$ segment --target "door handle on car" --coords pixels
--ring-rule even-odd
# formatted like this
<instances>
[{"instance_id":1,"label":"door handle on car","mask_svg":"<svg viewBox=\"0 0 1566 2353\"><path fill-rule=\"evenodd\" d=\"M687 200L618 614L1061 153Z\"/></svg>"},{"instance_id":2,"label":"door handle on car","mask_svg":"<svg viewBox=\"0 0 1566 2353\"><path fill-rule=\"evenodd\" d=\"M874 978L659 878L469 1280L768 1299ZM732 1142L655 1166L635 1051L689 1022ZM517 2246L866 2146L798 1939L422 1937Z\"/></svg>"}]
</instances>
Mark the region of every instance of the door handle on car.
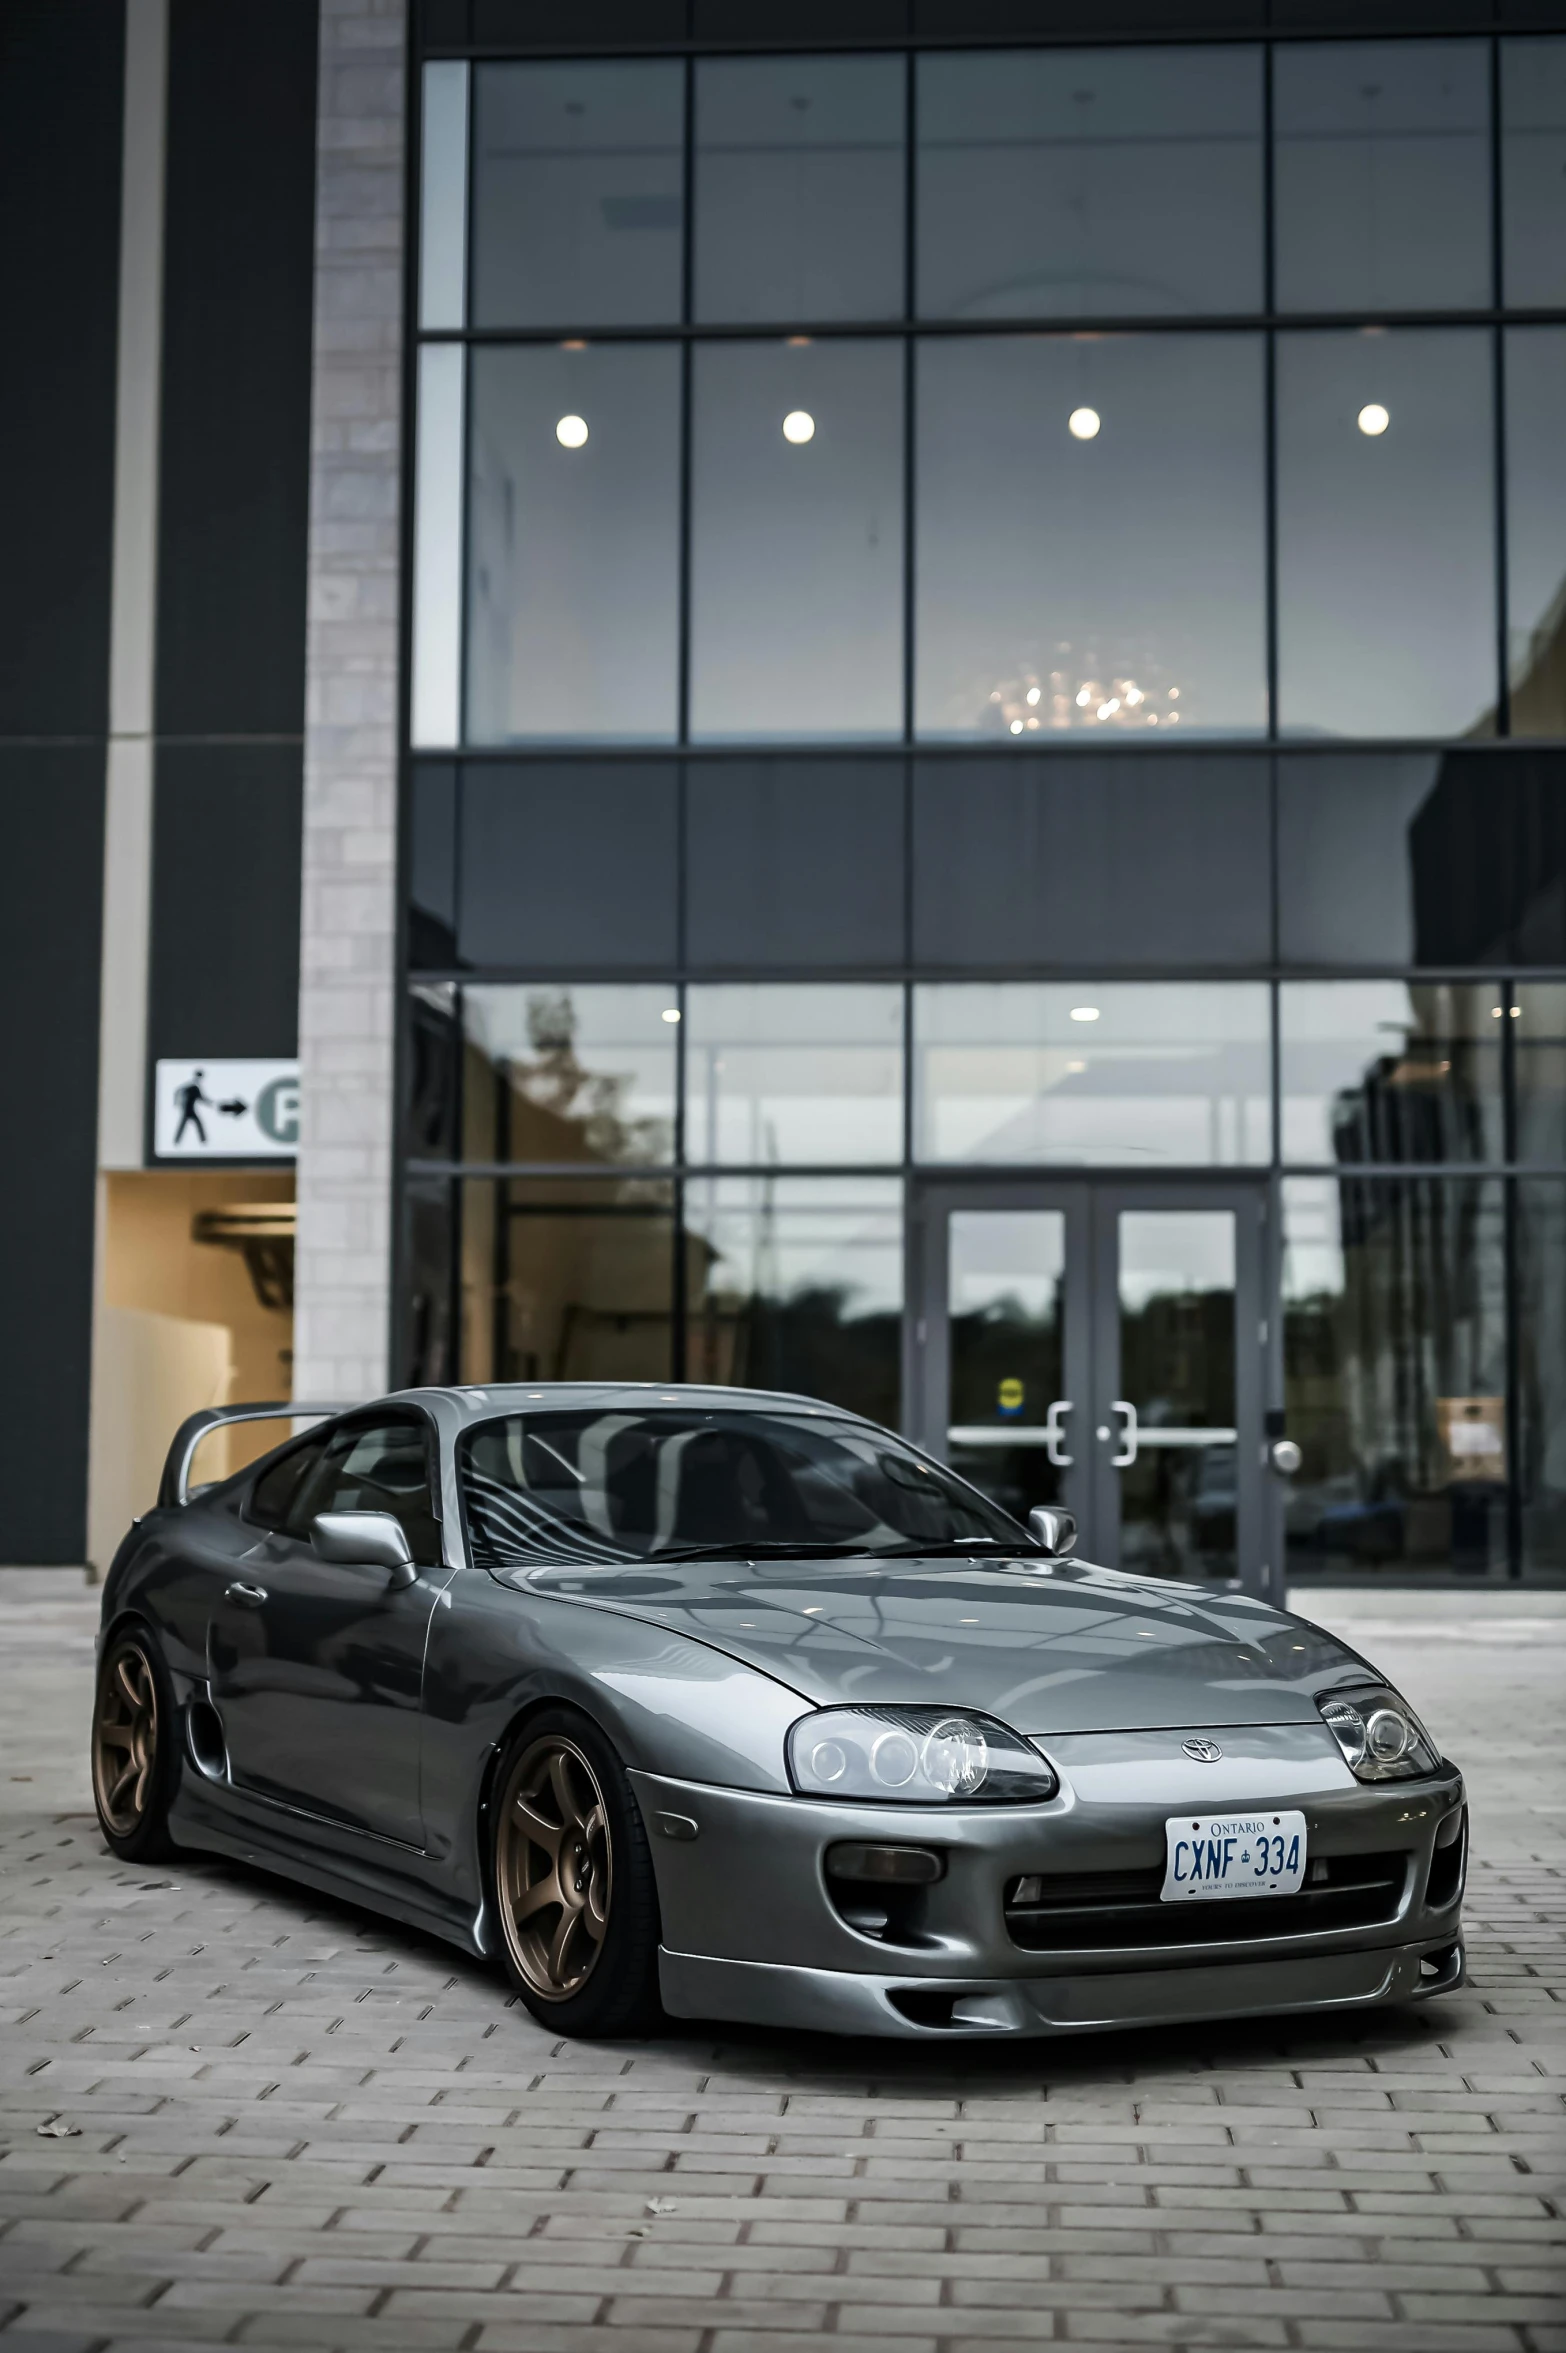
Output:
<instances>
[{"instance_id":1,"label":"door handle on car","mask_svg":"<svg viewBox=\"0 0 1566 2353\"><path fill-rule=\"evenodd\" d=\"M1129 1400L1114 1400L1110 1412L1124 1416L1123 1447L1110 1457L1113 1467L1125 1467L1135 1463L1138 1453L1138 1418L1136 1408Z\"/></svg>"},{"instance_id":2,"label":"door handle on car","mask_svg":"<svg viewBox=\"0 0 1566 2353\"><path fill-rule=\"evenodd\" d=\"M1043 1429L1048 1461L1058 1467L1071 1467L1074 1457L1064 1450L1062 1442L1065 1436L1064 1418L1074 1410L1071 1400L1053 1400L1048 1408Z\"/></svg>"},{"instance_id":3,"label":"door handle on car","mask_svg":"<svg viewBox=\"0 0 1566 2353\"><path fill-rule=\"evenodd\" d=\"M226 1587L225 1599L240 1606L254 1608L263 1605L268 1599L267 1590L263 1587L235 1580Z\"/></svg>"}]
</instances>

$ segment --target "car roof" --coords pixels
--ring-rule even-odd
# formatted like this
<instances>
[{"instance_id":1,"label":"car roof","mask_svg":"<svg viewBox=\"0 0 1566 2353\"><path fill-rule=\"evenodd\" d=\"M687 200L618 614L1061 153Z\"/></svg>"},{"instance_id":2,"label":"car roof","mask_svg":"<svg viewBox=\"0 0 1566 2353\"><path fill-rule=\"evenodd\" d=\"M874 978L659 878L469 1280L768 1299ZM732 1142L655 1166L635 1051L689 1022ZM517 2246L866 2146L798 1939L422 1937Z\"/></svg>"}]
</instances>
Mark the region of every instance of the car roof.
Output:
<instances>
[{"instance_id":1,"label":"car roof","mask_svg":"<svg viewBox=\"0 0 1566 2353\"><path fill-rule=\"evenodd\" d=\"M865 1418L820 1399L800 1394L712 1384L603 1381L470 1384L409 1389L393 1393L385 1402L441 1404L449 1411L454 1406L464 1421L476 1422L537 1404L546 1410L592 1409L620 1405L643 1408L660 1404L697 1410L760 1411L779 1408L842 1421L859 1421Z\"/></svg>"}]
</instances>

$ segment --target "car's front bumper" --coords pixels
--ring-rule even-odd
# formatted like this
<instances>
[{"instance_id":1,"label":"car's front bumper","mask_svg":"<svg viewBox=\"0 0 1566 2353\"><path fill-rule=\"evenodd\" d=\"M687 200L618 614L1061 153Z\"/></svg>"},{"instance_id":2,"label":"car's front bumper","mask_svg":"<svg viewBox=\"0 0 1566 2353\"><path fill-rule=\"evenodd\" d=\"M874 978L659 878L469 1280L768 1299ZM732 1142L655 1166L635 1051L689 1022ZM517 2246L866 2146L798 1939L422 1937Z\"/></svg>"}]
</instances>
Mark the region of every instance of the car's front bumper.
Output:
<instances>
[{"instance_id":1,"label":"car's front bumper","mask_svg":"<svg viewBox=\"0 0 1566 2353\"><path fill-rule=\"evenodd\" d=\"M1420 1999L1462 1982L1461 1861L1463 1782L1454 1767L1417 1782L1366 1787L1352 1780L1324 1729L1284 1726L1221 1734L1227 1755L1221 1772L1183 1758L1180 1732L1075 1737L1047 1744L1063 1785L1047 1806L937 1809L817 1802L633 1774L655 1861L663 1923L662 1997L673 2015L906 2036L1040 2034ZM1164 1863L1166 1817L1274 1804L1304 1810L1311 1860L1399 1855L1402 1866L1379 1916L1350 1925L1263 1932L1245 1900L1208 1903L1170 1919L1147 1904L1133 1921L1053 1943L1051 1926L1021 1929L1005 1895L1024 1874L1145 1874ZM935 1848L944 1876L882 1934L864 1933L844 1915L843 1886L826 1875L828 1849L853 1840Z\"/></svg>"}]
</instances>

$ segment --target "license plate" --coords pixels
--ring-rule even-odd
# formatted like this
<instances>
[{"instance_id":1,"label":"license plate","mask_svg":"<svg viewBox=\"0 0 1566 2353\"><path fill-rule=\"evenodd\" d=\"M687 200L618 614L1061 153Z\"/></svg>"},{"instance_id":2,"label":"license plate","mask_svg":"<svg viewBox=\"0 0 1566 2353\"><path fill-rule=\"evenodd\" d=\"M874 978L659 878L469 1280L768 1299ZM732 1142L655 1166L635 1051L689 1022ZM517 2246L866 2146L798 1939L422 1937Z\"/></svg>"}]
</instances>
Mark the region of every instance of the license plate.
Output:
<instances>
[{"instance_id":1,"label":"license plate","mask_svg":"<svg viewBox=\"0 0 1566 2353\"><path fill-rule=\"evenodd\" d=\"M1205 1817L1166 1818L1166 1874L1161 1894L1164 1902L1288 1895L1302 1886L1306 1863L1306 1821L1302 1811L1287 1812Z\"/></svg>"}]
</instances>

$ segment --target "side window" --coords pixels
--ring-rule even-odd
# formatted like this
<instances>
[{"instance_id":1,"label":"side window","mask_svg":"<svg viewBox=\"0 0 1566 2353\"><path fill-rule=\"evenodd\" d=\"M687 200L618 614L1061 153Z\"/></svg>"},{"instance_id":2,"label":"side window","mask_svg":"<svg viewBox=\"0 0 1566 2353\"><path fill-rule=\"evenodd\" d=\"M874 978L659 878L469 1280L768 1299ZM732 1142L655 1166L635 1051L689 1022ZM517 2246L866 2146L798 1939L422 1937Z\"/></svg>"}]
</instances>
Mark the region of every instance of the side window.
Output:
<instances>
[{"instance_id":1,"label":"side window","mask_svg":"<svg viewBox=\"0 0 1566 2353\"><path fill-rule=\"evenodd\" d=\"M323 1450L322 1441L316 1440L292 1448L262 1471L251 1489L243 1512L246 1519L269 1528L281 1528L286 1521L290 1505L299 1486L319 1461Z\"/></svg>"},{"instance_id":2,"label":"side window","mask_svg":"<svg viewBox=\"0 0 1566 2353\"><path fill-rule=\"evenodd\" d=\"M311 1520L319 1512L359 1510L389 1512L403 1526L415 1564L437 1566L441 1558L440 1534L430 1495L428 1451L424 1426L405 1419L339 1429L327 1443L314 1469L294 1493L286 1524L289 1533L307 1542Z\"/></svg>"}]
</instances>

